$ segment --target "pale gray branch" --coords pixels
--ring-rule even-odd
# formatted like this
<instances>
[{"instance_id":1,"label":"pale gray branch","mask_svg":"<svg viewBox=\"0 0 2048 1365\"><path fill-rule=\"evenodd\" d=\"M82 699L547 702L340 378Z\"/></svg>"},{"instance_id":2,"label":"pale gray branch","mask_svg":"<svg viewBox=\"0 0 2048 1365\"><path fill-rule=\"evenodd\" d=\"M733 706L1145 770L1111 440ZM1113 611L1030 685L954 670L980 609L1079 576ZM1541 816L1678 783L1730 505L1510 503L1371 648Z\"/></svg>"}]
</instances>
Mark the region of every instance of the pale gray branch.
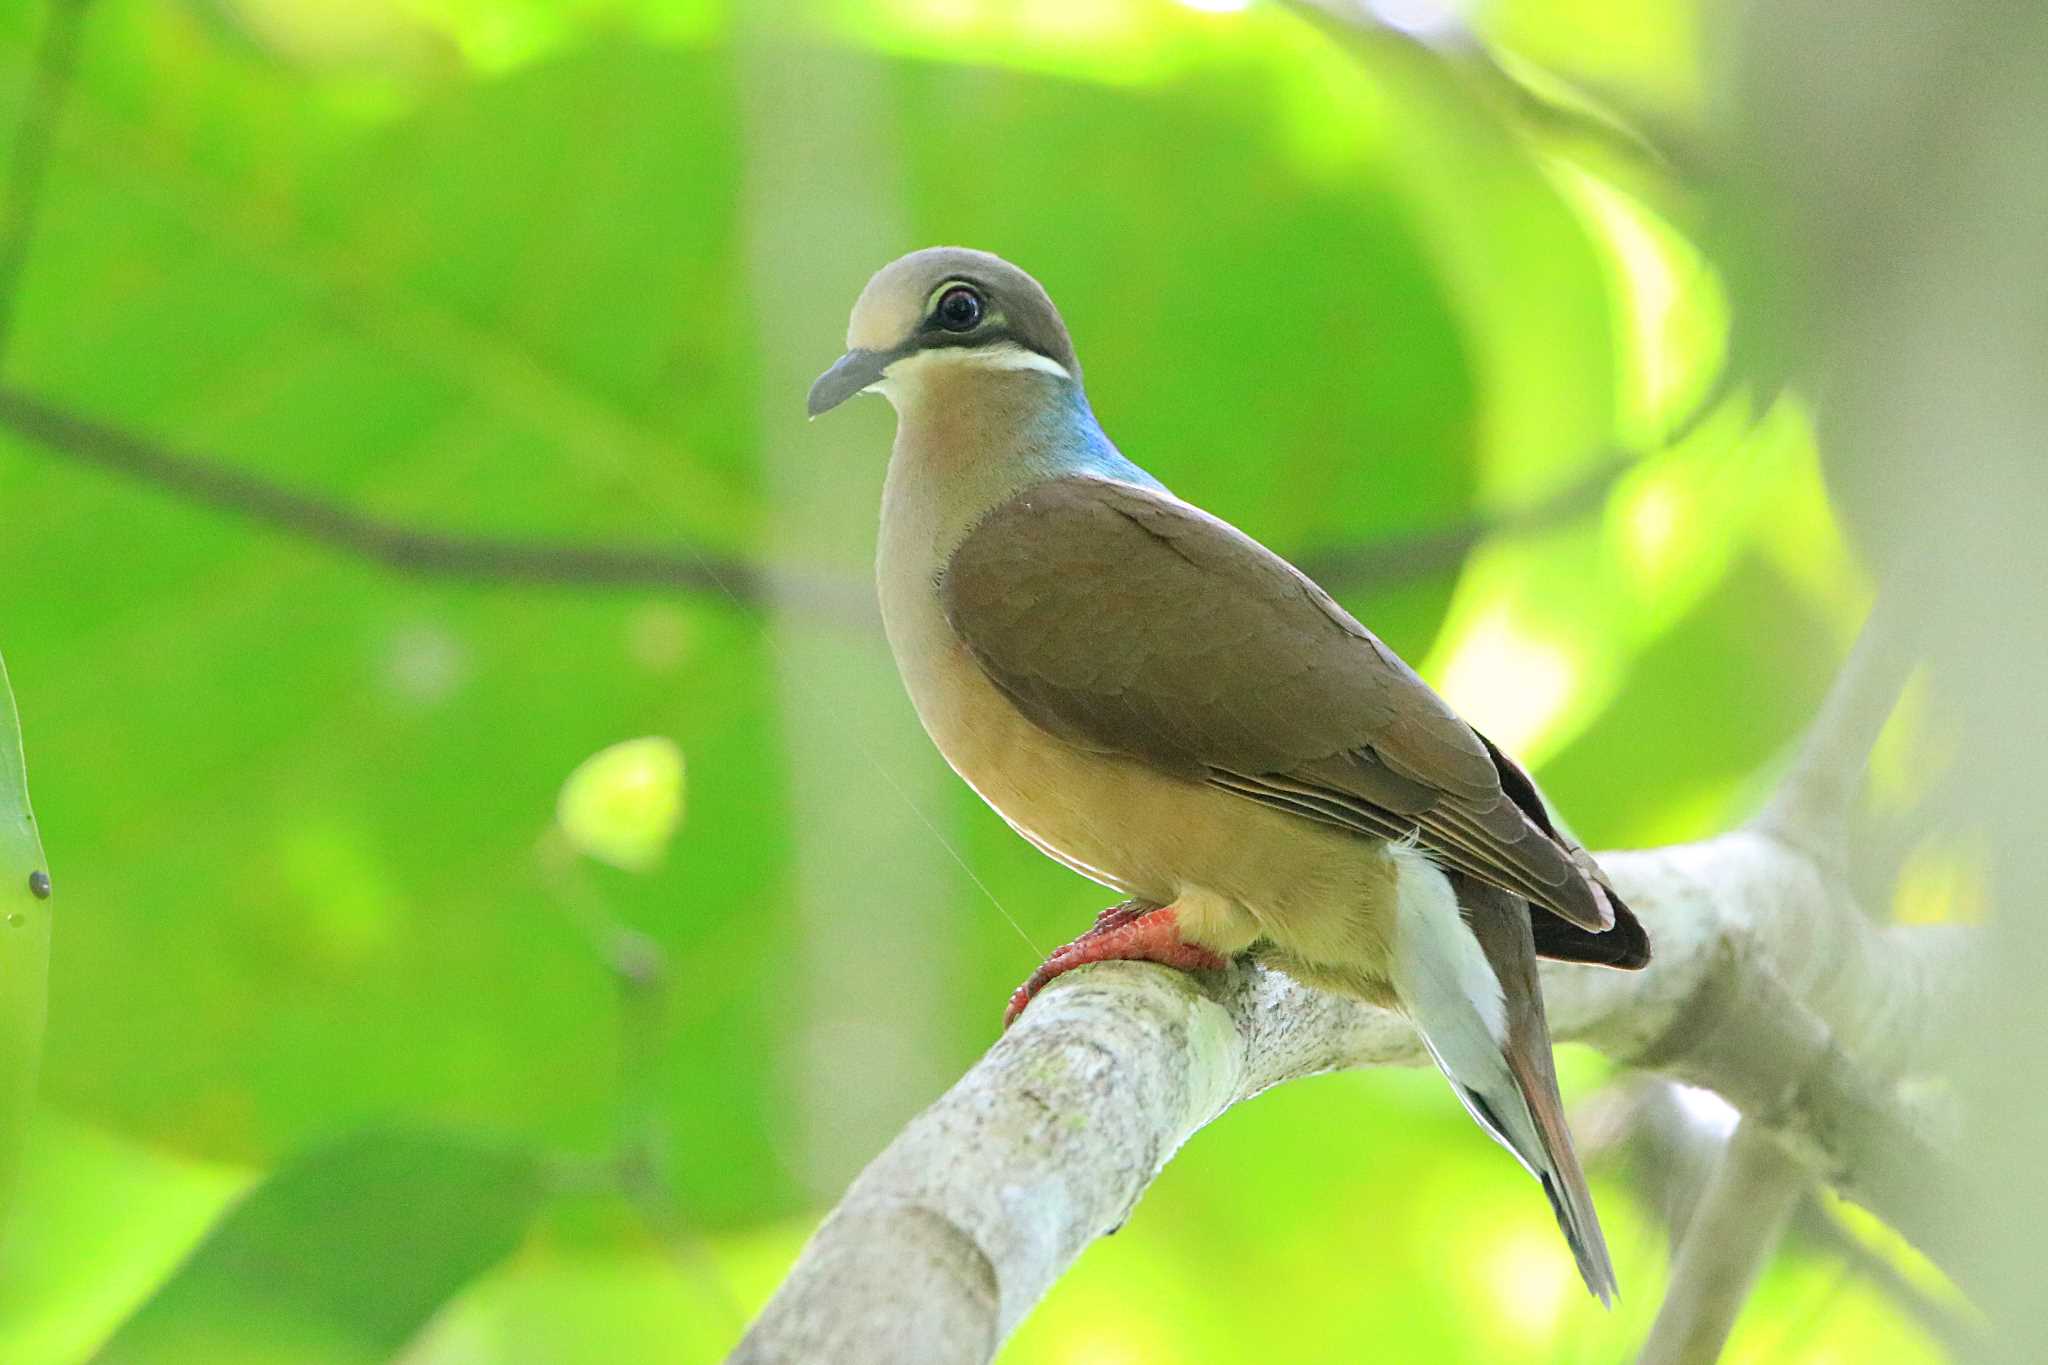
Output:
<instances>
[{"instance_id":1,"label":"pale gray branch","mask_svg":"<svg viewBox=\"0 0 2048 1365\"><path fill-rule=\"evenodd\" d=\"M1787 771L1753 825L1805 846L1833 870L1845 856L1847 814L1864 774L1870 752L1898 702L1915 662L1897 601L1881 598L1866 622L1851 655L1812 726L1808 729Z\"/></svg>"},{"instance_id":2,"label":"pale gray branch","mask_svg":"<svg viewBox=\"0 0 2048 1365\"><path fill-rule=\"evenodd\" d=\"M1660 1308L1638 1365L1710 1365L1717 1360L1743 1304L1782 1236L1785 1226L1811 1178L1805 1169L1761 1124L1746 1119L1737 1128L1689 1222L1671 1273L1671 1288Z\"/></svg>"},{"instance_id":3,"label":"pale gray branch","mask_svg":"<svg viewBox=\"0 0 2048 1365\"><path fill-rule=\"evenodd\" d=\"M738 1362L984 1362L1089 1242L1120 1224L1159 1170L1191 1133L1233 1105L1292 1077L1343 1068L1427 1063L1418 1039L1400 1015L1312 991L1253 963L1199 979L1145 964L1112 963L1080 970L1056 982L958 1084L909 1126L856 1180L735 1353ZM1601 857L1618 888L1651 927L1659 959L1640 974L1545 963L1544 983L1554 1034L1719 1090L1795 1149L1805 1163L1911 1233L1923 1183L1938 1186L1943 1156L1920 1119L1896 1098L1893 1082L1925 1059L1912 1041L1939 1033L1943 999L1964 963L1946 932L1873 927L1804 850L1760 831L1741 831L1701 843ZM1934 1163L1901 1188L1871 1127Z\"/></svg>"}]
</instances>

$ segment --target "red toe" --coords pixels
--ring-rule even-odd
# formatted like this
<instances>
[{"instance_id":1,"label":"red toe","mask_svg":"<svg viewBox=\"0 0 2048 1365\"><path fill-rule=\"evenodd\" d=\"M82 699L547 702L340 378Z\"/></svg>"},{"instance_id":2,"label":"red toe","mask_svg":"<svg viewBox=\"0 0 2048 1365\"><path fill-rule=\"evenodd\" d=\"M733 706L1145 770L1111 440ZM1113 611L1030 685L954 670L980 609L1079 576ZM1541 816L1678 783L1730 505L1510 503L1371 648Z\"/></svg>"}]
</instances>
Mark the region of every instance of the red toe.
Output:
<instances>
[{"instance_id":1,"label":"red toe","mask_svg":"<svg viewBox=\"0 0 2048 1365\"><path fill-rule=\"evenodd\" d=\"M1089 963L1111 960L1151 961L1182 970L1216 970L1228 965L1223 957L1207 949L1181 940L1175 907L1142 909L1130 902L1103 913L1095 928L1053 953L1011 996L1003 1021L1006 1029L1046 984L1070 970Z\"/></svg>"}]
</instances>

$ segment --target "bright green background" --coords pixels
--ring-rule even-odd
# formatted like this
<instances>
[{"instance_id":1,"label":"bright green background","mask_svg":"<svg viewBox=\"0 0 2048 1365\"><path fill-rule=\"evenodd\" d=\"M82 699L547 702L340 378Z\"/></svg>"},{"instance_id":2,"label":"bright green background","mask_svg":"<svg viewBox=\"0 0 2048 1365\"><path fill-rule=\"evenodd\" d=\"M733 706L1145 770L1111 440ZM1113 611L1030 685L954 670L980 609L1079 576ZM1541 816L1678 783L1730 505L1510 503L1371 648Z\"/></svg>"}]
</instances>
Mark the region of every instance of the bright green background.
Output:
<instances>
[{"instance_id":1,"label":"bright green background","mask_svg":"<svg viewBox=\"0 0 2048 1365\"><path fill-rule=\"evenodd\" d=\"M888 428L879 410L804 429L799 389L764 393L763 375L825 366L872 255L802 263L834 290L764 318L763 204L810 203L772 155L834 111L778 107L754 86L786 44L821 49L884 136L815 214L900 224L890 252L950 240L996 248L1037 272L1063 304L1111 435L1173 486L1288 553L1314 553L1534 507L1627 450L1631 468L1589 509L1542 535L1493 537L1456 572L1333 588L1483 727L1525 756L1594 847L1694 838L1740 817L1821 692L1865 599L1830 519L1802 409L1740 385L1685 442L1659 448L1722 370L1727 310L1680 182L1575 122L1513 113L1495 86L1397 39L1347 48L1277 8L1213 14L1166 2L899 0L738 10L686 0L97 0L90 12L4 375L27 392L378 514L428 528L764 553L781 538L760 450L798 450L864 490L802 568L857 584ZM818 768L789 737L777 634L718 595L410 581L67 462L0 431L0 626L57 888L43 1093L0 1257L0 1361L80 1361L117 1329L106 1360L368 1360L534 1362L718 1358L873 1140L835 1134L829 1093L792 1066L820 1003L790 967L804 919L795 859L848 885L870 877L869 850L795 818L795 781L846 807L912 800L1041 948L1082 928L1104 895L1031 854L911 739L868 620L789 625L873 681L875 761ZM1188 1145L1120 1234L1088 1252L1004 1356L1009 1361L1624 1360L1662 1288L1662 1231L1625 1181L1595 1173L1626 1296L1610 1317L1579 1292L1539 1194L1425 1074L1304 1081L1231 1115ZM1476 21L1548 93L1573 80L1658 125L1690 127L1702 102L1701 33L1688 7L1499 0ZM870 1099L898 1124L990 1042L1001 1000L1037 955L940 849L949 931L917 947L933 1001L859 1000L921 1051ZM651 871L578 860L553 824L562 782L594 750L641 734L670 737L687 760L686 815ZM1907 1360L1928 1349L1882 1298L1825 1255L1793 1252L1772 1272L1736 1335L1734 1359ZM23 101L45 6L0 9L0 110ZM593 1167L621 1127L673 1190L634 1204ZM667 1006L619 996L604 947L666 954ZM238 1194L282 1168L176 1279L165 1279ZM1575 1095L1602 1083L1596 1058L1565 1054ZM762 335L805 337L805 354L764 356Z\"/></svg>"}]
</instances>

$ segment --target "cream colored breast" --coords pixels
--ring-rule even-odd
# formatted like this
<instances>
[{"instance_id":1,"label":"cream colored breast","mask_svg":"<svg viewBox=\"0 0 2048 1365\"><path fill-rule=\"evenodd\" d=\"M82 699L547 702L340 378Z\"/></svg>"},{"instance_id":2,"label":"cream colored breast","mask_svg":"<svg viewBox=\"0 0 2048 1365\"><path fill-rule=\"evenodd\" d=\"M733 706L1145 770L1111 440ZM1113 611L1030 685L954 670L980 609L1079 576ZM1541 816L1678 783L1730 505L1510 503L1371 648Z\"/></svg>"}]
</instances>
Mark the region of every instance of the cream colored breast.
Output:
<instances>
[{"instance_id":1,"label":"cream colored breast","mask_svg":"<svg viewBox=\"0 0 2048 1365\"><path fill-rule=\"evenodd\" d=\"M1032 724L999 691L959 642L944 614L937 585L948 558L981 513L1016 491L1020 465L986 449L986 432L952 429L941 415L970 410L966 404L932 404L900 424L883 500L877 567L880 604L891 649L921 722L951 767L1015 829L1058 861L1126 894L1183 907L1183 933L1227 953L1245 946L1260 930L1281 936L1328 901L1356 905L1372 882L1386 880L1381 858L1356 839L1128 759L1074 747Z\"/></svg>"},{"instance_id":2,"label":"cream colored breast","mask_svg":"<svg viewBox=\"0 0 2048 1365\"><path fill-rule=\"evenodd\" d=\"M933 593L931 607L907 633L934 644L916 666L903 665L904 677L923 724L952 768L1018 832L1057 861L1124 894L1181 907L1183 935L1229 955L1259 937L1355 966L1379 961L1377 910L1391 886L1391 872L1377 846L1200 784L1171 778L1138 762L1073 747L1033 725L1000 693L945 626Z\"/></svg>"},{"instance_id":3,"label":"cream colored breast","mask_svg":"<svg viewBox=\"0 0 2048 1365\"><path fill-rule=\"evenodd\" d=\"M956 637L945 617L936 585L947 554L967 527L944 524L919 481L905 476L900 450L885 491L877 567L878 592L887 636L907 690L923 726L951 767L1000 815L1036 846L1079 872L1123 892L1167 900L1174 894L1169 860L1135 847L1129 831L1104 818L1102 812L1124 809L1165 780L1135 765L1077 750L1034 726L997 690Z\"/></svg>"},{"instance_id":4,"label":"cream colored breast","mask_svg":"<svg viewBox=\"0 0 2048 1365\"><path fill-rule=\"evenodd\" d=\"M933 584L939 567L921 518L905 508L892 517L886 502L877 574L885 629L901 675L922 724L950 766L997 812L1035 845L1080 872L1130 895L1167 890L1155 877L1146 877L1092 812L1117 797L1100 789L1115 781L1099 771L1103 762L1069 748L1029 723L992 684L953 634Z\"/></svg>"}]
</instances>

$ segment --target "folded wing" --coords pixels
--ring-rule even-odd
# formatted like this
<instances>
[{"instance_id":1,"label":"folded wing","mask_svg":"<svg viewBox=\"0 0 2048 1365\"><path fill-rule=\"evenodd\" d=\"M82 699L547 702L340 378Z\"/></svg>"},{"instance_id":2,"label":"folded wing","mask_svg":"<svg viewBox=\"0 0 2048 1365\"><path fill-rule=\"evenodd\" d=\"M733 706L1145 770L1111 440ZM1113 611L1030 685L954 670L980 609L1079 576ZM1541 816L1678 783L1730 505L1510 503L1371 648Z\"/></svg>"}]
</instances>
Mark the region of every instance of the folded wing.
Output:
<instances>
[{"instance_id":1,"label":"folded wing","mask_svg":"<svg viewBox=\"0 0 2048 1365\"><path fill-rule=\"evenodd\" d=\"M1460 719L1409 667L1307 577L1235 528L1163 492L1111 480L1071 476L1036 485L998 507L969 534L950 560L940 590L951 625L988 677L1038 726L1074 744L1122 755L1310 819L1386 839L1415 838L1439 862L1530 902L1538 950L1548 955L1634 968L1648 962L1648 939L1587 854L1556 829L1528 776Z\"/></svg>"}]
</instances>

